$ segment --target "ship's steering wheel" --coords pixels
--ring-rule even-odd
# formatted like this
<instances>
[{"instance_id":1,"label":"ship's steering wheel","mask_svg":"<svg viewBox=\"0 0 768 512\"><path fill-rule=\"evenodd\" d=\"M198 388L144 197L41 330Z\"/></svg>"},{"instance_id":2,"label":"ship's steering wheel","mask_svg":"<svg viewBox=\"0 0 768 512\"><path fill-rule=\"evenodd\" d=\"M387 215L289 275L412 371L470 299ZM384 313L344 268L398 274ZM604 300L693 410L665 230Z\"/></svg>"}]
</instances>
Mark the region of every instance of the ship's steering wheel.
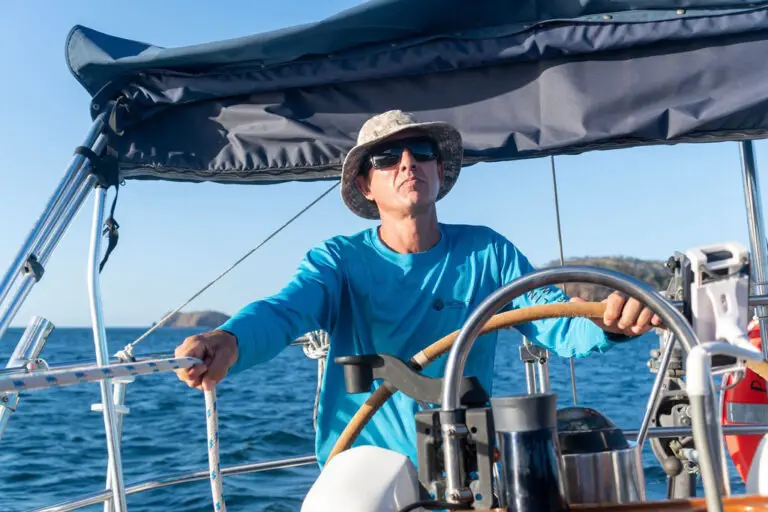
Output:
<instances>
[{"instance_id":1,"label":"ship's steering wheel","mask_svg":"<svg viewBox=\"0 0 768 512\"><path fill-rule=\"evenodd\" d=\"M485 334L499 329L546 318L573 317L602 318L606 307L604 303L590 302L570 302L531 306L494 315L485 325L479 334ZM357 411L347 425L334 446L327 460L328 463L335 456L351 447L362 430L372 417L393 394L388 386L380 386L376 390ZM409 362L421 370L445 353L449 351L459 332L457 330L435 342L412 357Z\"/></svg>"}]
</instances>

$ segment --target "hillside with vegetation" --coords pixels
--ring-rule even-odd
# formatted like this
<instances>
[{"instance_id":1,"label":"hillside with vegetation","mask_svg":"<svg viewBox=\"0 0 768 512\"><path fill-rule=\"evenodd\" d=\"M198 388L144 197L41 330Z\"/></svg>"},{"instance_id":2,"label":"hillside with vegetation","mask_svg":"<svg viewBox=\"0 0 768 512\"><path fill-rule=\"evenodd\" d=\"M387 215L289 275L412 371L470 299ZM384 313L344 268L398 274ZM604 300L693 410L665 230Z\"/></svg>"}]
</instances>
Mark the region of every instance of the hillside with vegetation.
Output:
<instances>
[{"instance_id":1,"label":"hillside with vegetation","mask_svg":"<svg viewBox=\"0 0 768 512\"><path fill-rule=\"evenodd\" d=\"M646 282L658 291L665 291L672 275L665 265L664 261L645 260L628 257L583 257L566 259L565 265L581 265L598 267L616 271ZM558 285L571 297L579 296L589 301L601 301L613 291L604 287L586 283L572 283L565 285ZM556 260L539 267L544 268L560 266L560 261Z\"/></svg>"},{"instance_id":2,"label":"hillside with vegetation","mask_svg":"<svg viewBox=\"0 0 768 512\"><path fill-rule=\"evenodd\" d=\"M196 311L184 313L180 312L175 313L164 325L164 327L181 328L200 327L214 329L229 319L229 315L216 311L203 310L205 311Z\"/></svg>"}]
</instances>

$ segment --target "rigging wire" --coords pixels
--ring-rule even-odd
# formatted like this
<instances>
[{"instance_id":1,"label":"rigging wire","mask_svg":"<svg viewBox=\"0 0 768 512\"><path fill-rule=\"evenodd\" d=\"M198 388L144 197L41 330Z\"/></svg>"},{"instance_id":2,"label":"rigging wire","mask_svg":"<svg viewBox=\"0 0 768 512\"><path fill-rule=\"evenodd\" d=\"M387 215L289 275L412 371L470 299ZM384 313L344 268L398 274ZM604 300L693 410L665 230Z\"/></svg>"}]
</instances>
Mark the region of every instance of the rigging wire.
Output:
<instances>
[{"instance_id":1,"label":"rigging wire","mask_svg":"<svg viewBox=\"0 0 768 512\"><path fill-rule=\"evenodd\" d=\"M560 262L561 266L564 266L564 258L561 226L558 195L556 176L556 172L554 156L550 156L555 208L556 216ZM571 381L571 387L574 407L578 406L575 369L574 359L571 357L569 361ZM566 284L563 290L567 290Z\"/></svg>"},{"instance_id":2,"label":"rigging wire","mask_svg":"<svg viewBox=\"0 0 768 512\"><path fill-rule=\"evenodd\" d=\"M122 360L134 360L133 347L143 340L153 332L164 324L178 312L198 297L214 284L222 278L270 240L312 207L327 195L340 184L340 179L307 205L296 214L268 236L252 249L247 252L235 262L191 297L165 316L147 331L135 340L127 345L115 355Z\"/></svg>"}]
</instances>

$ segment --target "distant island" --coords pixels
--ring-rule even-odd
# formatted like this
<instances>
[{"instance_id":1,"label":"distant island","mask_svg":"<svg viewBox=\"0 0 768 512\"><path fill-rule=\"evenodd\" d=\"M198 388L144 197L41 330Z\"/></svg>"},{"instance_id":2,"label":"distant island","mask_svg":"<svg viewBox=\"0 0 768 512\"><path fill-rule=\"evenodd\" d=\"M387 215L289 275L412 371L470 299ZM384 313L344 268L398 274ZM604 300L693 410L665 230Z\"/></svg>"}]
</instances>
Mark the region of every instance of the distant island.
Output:
<instances>
[{"instance_id":1,"label":"distant island","mask_svg":"<svg viewBox=\"0 0 768 512\"><path fill-rule=\"evenodd\" d=\"M194 312L180 313L175 313L170 319L163 324L163 327L184 328L194 327L215 328L219 326L231 317L223 313L215 311L196 311Z\"/></svg>"},{"instance_id":2,"label":"distant island","mask_svg":"<svg viewBox=\"0 0 768 512\"><path fill-rule=\"evenodd\" d=\"M666 267L663 261L644 260L630 257L582 257L566 259L565 265L579 265L594 266L613 270L626 274L649 284L658 291L665 291L671 278L671 273ZM165 323L163 327L188 328L192 327L215 328L231 318L227 315L216 311L205 310L185 313L176 313ZM566 293L572 297L578 296L589 301L601 301L612 291L604 287L590 284L578 283L559 285L561 289L565 288ZM560 266L559 260L548 263L537 268L544 268Z\"/></svg>"},{"instance_id":3,"label":"distant island","mask_svg":"<svg viewBox=\"0 0 768 512\"><path fill-rule=\"evenodd\" d=\"M671 272L666 266L666 261L645 260L628 257L583 257L565 259L565 265L581 265L598 267L616 271L638 279L648 284L658 291L662 292L666 290L672 276ZM589 301L601 301L613 291L601 286L585 283L571 283L566 285L558 285L559 288L564 289L569 296L573 297L577 296ZM560 260L549 262L539 269L560 266Z\"/></svg>"}]
</instances>

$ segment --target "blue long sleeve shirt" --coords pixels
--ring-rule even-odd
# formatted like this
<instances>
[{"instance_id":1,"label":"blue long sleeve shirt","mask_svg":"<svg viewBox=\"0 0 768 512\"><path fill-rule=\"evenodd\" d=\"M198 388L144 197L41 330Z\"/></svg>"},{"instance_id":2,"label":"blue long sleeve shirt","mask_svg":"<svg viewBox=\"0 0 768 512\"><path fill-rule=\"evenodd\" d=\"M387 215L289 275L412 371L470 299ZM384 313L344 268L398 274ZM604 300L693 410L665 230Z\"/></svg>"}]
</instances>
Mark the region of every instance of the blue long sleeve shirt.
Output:
<instances>
[{"instance_id":1,"label":"blue long sleeve shirt","mask_svg":"<svg viewBox=\"0 0 768 512\"><path fill-rule=\"evenodd\" d=\"M343 367L333 362L339 356L384 353L407 360L426 346L461 327L471 313L486 297L505 284L533 270L528 260L513 244L490 228L474 226L440 224L441 238L434 247L421 253L403 254L395 252L382 243L375 227L350 236L334 237L309 251L289 283L276 295L249 304L219 328L234 333L238 341L239 356L229 375L272 359L297 338L311 331L324 329L330 336L328 364L321 384L316 433L316 454L321 468L339 435L370 393L348 394L345 389ZM597 325L585 318L556 318L519 325L517 329L533 342L563 357L580 357L610 348L613 343ZM421 409L417 401L397 392L374 416L354 444L371 444L403 453L417 465L414 414ZM495 348L498 335L495 331L477 339L469 355L464 374L476 376L491 395ZM569 300L557 287L538 289L517 298L504 309ZM447 355L443 355L422 372L431 377L443 377ZM372 391L380 384L375 382Z\"/></svg>"}]
</instances>

